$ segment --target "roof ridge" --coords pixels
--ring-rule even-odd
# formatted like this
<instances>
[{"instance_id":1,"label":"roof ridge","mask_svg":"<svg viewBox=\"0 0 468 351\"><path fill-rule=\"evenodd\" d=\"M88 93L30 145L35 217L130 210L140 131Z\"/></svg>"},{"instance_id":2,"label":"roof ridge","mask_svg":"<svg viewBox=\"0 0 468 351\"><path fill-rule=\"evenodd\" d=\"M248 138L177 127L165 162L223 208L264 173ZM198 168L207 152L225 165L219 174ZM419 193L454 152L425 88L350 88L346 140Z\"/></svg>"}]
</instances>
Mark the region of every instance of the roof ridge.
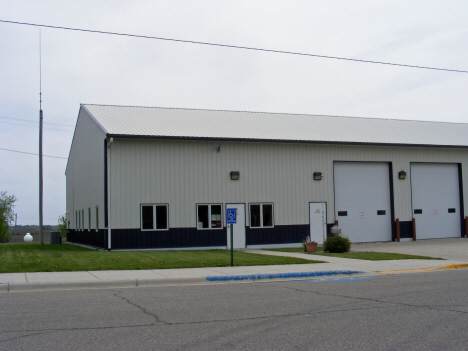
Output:
<instances>
[{"instance_id":1,"label":"roof ridge","mask_svg":"<svg viewBox=\"0 0 468 351\"><path fill-rule=\"evenodd\" d=\"M264 114L277 115L304 116L319 117L342 118L376 120L391 121L414 122L426 123L443 124L452 124L465 125L468 123L458 122L437 121L417 120L373 117L351 116L316 114L298 113L276 112L255 111L215 109L191 108L164 107L158 106L137 106L133 105L97 104L88 104L82 103L79 105L88 106L117 107L128 108L158 109L176 110L197 111L221 112L238 113Z\"/></svg>"}]
</instances>

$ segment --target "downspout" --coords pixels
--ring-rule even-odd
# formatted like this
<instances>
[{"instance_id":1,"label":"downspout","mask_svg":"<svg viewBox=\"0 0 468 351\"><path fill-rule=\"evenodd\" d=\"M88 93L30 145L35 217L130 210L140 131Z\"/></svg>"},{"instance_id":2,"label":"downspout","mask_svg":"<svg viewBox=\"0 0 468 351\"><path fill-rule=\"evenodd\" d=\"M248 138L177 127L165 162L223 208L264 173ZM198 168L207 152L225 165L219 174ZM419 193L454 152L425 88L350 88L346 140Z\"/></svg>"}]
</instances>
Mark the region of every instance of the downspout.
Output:
<instances>
[{"instance_id":1,"label":"downspout","mask_svg":"<svg viewBox=\"0 0 468 351\"><path fill-rule=\"evenodd\" d=\"M111 152L110 147L113 142L112 136L109 140L107 147L107 192L108 200L107 198L108 206L107 210L108 212L108 250L110 251L112 246L111 245L111 236L112 238L111 231L111 215L110 217L111 211L111 175L110 171L111 167Z\"/></svg>"}]
</instances>

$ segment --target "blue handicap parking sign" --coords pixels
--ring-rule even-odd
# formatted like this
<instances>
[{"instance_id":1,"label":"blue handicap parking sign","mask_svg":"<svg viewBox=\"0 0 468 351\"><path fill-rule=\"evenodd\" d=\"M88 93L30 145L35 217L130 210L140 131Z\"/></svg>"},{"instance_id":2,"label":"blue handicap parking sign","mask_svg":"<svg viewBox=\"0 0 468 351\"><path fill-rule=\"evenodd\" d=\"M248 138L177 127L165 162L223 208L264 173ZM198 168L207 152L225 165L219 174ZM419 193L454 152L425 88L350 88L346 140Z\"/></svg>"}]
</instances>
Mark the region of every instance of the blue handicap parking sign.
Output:
<instances>
[{"instance_id":1,"label":"blue handicap parking sign","mask_svg":"<svg viewBox=\"0 0 468 351\"><path fill-rule=\"evenodd\" d=\"M227 209L227 224L235 224L236 222L236 214L237 210L235 208L231 209L233 208L229 209Z\"/></svg>"}]
</instances>

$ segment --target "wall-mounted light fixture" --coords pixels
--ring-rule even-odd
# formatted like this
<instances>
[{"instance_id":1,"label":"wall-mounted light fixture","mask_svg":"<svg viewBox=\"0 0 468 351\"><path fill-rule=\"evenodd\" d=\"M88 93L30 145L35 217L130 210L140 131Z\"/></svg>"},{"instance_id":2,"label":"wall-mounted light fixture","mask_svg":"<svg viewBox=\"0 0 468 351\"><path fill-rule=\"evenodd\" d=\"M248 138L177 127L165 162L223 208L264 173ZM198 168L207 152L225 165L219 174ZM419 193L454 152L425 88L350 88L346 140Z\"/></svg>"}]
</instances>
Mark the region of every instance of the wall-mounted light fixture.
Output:
<instances>
[{"instance_id":1,"label":"wall-mounted light fixture","mask_svg":"<svg viewBox=\"0 0 468 351\"><path fill-rule=\"evenodd\" d=\"M313 179L316 180L322 180L323 176L322 172L314 172L313 175Z\"/></svg>"},{"instance_id":2,"label":"wall-mounted light fixture","mask_svg":"<svg viewBox=\"0 0 468 351\"><path fill-rule=\"evenodd\" d=\"M404 171L400 171L398 174L398 178L401 179L406 179L406 172Z\"/></svg>"},{"instance_id":3,"label":"wall-mounted light fixture","mask_svg":"<svg viewBox=\"0 0 468 351\"><path fill-rule=\"evenodd\" d=\"M232 171L231 170L230 175L231 180L239 180L240 176L240 172L238 171Z\"/></svg>"}]
</instances>

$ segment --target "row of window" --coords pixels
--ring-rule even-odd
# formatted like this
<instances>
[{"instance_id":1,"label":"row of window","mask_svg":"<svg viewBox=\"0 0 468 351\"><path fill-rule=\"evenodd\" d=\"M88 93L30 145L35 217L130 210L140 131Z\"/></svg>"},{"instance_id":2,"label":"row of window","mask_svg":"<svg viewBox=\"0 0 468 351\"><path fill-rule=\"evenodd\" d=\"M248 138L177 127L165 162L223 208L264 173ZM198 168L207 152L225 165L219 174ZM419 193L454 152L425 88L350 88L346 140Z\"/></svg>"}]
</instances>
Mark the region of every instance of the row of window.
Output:
<instances>
[{"instance_id":1,"label":"row of window","mask_svg":"<svg viewBox=\"0 0 468 351\"><path fill-rule=\"evenodd\" d=\"M92 219L91 221L92 213L91 208L88 208L88 214L86 224L85 221L85 211L84 209L76 211L75 212L75 229L80 230L86 230L84 229L91 230L92 228ZM98 231L99 225L99 213L98 206L96 206L95 209L95 217L94 228L97 232Z\"/></svg>"},{"instance_id":2,"label":"row of window","mask_svg":"<svg viewBox=\"0 0 468 351\"><path fill-rule=\"evenodd\" d=\"M141 230L146 231L165 230L169 230L168 211L168 204L141 204ZM223 205L219 204L197 204L197 229L223 229ZM249 204L250 224L250 228L268 228L274 226L273 203L260 203L258 204Z\"/></svg>"}]
</instances>

